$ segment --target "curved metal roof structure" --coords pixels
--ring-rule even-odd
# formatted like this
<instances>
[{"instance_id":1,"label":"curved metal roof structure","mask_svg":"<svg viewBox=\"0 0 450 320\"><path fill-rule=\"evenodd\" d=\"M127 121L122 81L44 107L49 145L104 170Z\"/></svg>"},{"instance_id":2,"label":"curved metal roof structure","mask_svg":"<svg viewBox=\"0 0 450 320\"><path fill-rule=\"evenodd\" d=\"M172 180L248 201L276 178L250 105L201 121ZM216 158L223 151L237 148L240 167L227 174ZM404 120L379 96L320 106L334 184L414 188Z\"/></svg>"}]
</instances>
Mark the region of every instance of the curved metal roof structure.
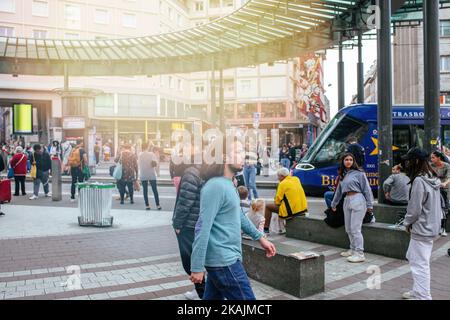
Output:
<instances>
[{"instance_id":1,"label":"curved metal roof structure","mask_svg":"<svg viewBox=\"0 0 450 320\"><path fill-rule=\"evenodd\" d=\"M328 48L337 43L339 34L345 39L353 38L355 29L367 30L367 19L372 13L367 10L373 1L367 0L249 0L244 6L229 15L204 25L175 32L136 38L107 40L63 40L15 38L0 37L0 74L63 75L65 64L70 76L125 75L145 75L179 73L212 70L213 60L215 70L259 64L298 56L302 53ZM423 2L417 0L401 1L393 0L393 11L400 15L420 10ZM449 4L450 0L440 0L442 6Z\"/></svg>"}]
</instances>

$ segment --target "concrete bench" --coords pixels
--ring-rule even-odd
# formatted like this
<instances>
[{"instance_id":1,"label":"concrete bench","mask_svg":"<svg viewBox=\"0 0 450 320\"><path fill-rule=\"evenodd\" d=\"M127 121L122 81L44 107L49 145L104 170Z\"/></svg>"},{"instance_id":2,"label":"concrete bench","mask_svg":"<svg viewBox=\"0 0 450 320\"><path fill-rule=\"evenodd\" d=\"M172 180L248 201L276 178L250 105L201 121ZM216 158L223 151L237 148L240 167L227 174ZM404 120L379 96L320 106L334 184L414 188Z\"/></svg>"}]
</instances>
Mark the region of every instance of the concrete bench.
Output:
<instances>
[{"instance_id":1,"label":"concrete bench","mask_svg":"<svg viewBox=\"0 0 450 320\"><path fill-rule=\"evenodd\" d=\"M364 248L365 252L371 253L398 259L406 259L406 254L410 239L410 236L403 229L391 228L395 225L382 223L373 223L369 224L363 224L362 231L364 239ZM344 226L336 229L328 226L321 217L297 217L287 222L286 231L286 237L327 245L335 246L347 249L349 248L349 239Z\"/></svg>"},{"instance_id":2,"label":"concrete bench","mask_svg":"<svg viewBox=\"0 0 450 320\"><path fill-rule=\"evenodd\" d=\"M249 277L255 280L273 287L279 290L300 298L307 297L319 293L324 292L325 286L325 269L324 264L325 260L322 254L318 257L305 260L299 260L288 255L292 253L302 251L309 251L289 245L274 242L278 253L272 258L267 258L265 252L257 241L243 240L242 246L243 256L243 263Z\"/></svg>"},{"instance_id":3,"label":"concrete bench","mask_svg":"<svg viewBox=\"0 0 450 320\"><path fill-rule=\"evenodd\" d=\"M389 224L393 224L397 223L400 217L404 217L406 213L406 206L392 206L384 204L375 204L374 207L374 212L376 219L377 222L385 223ZM450 233L450 223L447 223L446 229L448 233L449 231Z\"/></svg>"},{"instance_id":4,"label":"concrete bench","mask_svg":"<svg viewBox=\"0 0 450 320\"><path fill-rule=\"evenodd\" d=\"M400 217L403 217L406 212L406 206L394 206L383 204L374 204L374 214L377 222L390 224L394 224L397 223Z\"/></svg>"}]
</instances>

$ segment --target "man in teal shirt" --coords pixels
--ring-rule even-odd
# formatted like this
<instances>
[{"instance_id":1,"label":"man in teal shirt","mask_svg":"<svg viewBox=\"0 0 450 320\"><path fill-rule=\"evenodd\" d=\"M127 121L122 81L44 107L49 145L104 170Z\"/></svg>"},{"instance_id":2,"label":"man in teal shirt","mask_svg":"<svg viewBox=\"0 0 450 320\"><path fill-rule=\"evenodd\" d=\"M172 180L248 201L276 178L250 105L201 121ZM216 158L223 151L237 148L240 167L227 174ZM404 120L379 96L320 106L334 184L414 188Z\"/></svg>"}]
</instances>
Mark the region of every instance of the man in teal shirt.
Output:
<instances>
[{"instance_id":1,"label":"man in teal shirt","mask_svg":"<svg viewBox=\"0 0 450 320\"><path fill-rule=\"evenodd\" d=\"M218 172L223 171L223 175L218 175L207 182L202 189L200 199L200 214L196 229L196 234L191 257L191 279L193 283L201 283L206 271L208 275L203 300L210 300L256 300L249 281L242 264L241 239L241 229L254 240L258 240L270 259L276 252L275 246L264 238L264 234L257 230L254 226L243 214L240 207L240 200L232 180L235 174L242 169L242 164L236 165L227 163L218 167Z\"/></svg>"}]
</instances>

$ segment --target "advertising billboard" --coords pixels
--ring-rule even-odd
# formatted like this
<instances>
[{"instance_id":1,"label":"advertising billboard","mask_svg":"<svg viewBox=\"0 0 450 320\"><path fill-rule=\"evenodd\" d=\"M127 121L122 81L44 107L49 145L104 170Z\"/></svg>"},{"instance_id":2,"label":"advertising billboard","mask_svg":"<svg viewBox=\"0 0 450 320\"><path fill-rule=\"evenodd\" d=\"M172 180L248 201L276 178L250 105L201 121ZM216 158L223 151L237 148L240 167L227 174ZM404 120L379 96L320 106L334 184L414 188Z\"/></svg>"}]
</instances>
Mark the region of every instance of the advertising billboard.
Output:
<instances>
[{"instance_id":1,"label":"advertising billboard","mask_svg":"<svg viewBox=\"0 0 450 320\"><path fill-rule=\"evenodd\" d=\"M13 134L18 134L22 135L27 134L33 134L33 108L31 104L13 104Z\"/></svg>"}]
</instances>

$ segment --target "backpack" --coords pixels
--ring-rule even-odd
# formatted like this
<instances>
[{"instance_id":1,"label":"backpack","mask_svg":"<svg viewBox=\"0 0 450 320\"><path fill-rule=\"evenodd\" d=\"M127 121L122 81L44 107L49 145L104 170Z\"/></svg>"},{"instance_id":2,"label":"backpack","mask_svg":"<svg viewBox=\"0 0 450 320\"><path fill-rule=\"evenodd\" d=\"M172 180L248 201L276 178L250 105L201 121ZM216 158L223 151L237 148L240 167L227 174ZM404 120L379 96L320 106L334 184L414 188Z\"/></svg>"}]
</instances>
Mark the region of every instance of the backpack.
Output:
<instances>
[{"instance_id":1,"label":"backpack","mask_svg":"<svg viewBox=\"0 0 450 320\"><path fill-rule=\"evenodd\" d=\"M81 162L80 149L78 148L74 148L70 154L68 161L68 165L71 167L79 167L81 166Z\"/></svg>"}]
</instances>

